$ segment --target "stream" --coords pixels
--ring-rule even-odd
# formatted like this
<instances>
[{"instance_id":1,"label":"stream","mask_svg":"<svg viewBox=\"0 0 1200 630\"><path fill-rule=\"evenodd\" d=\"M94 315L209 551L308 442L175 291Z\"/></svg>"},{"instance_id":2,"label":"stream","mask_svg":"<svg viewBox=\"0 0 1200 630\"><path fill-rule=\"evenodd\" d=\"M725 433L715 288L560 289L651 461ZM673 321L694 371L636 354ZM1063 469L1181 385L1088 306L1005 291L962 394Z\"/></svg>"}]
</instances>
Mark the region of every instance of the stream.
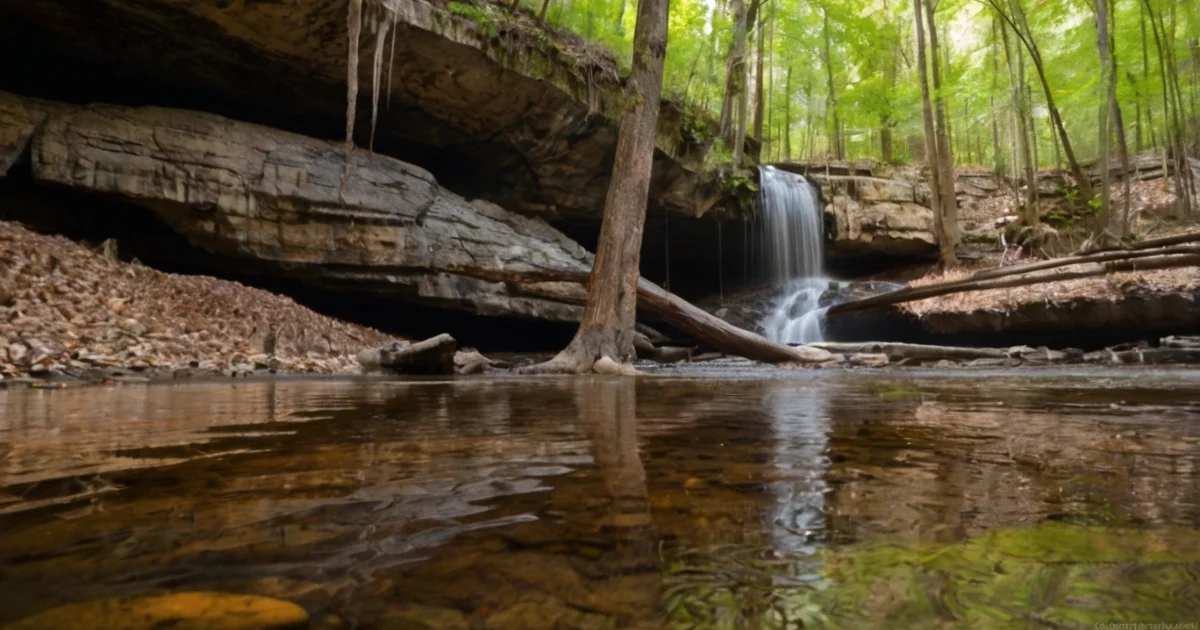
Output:
<instances>
[{"instance_id":1,"label":"stream","mask_svg":"<svg viewBox=\"0 0 1200 630\"><path fill-rule=\"evenodd\" d=\"M308 628L522 629L583 628L1093 628L1100 622L1195 623L1200 605L1200 370L1081 370L826 372L684 368L639 378L306 379L157 386L0 391L0 625L78 601L190 590L254 594L295 602L309 613Z\"/></svg>"}]
</instances>

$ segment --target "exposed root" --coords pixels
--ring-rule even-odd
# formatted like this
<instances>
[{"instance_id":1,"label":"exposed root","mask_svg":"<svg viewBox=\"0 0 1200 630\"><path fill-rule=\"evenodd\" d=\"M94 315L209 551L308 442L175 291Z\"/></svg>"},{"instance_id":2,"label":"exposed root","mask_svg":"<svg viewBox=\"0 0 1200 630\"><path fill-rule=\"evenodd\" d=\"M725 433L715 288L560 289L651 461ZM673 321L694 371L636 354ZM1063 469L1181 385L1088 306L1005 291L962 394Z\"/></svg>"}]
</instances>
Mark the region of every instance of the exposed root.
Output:
<instances>
[{"instance_id":1,"label":"exposed root","mask_svg":"<svg viewBox=\"0 0 1200 630\"><path fill-rule=\"evenodd\" d=\"M372 108L371 127L369 141L369 151L374 152L374 141L377 124L380 96L383 55L386 47L385 43L394 19L390 14L386 16L379 16L375 23L377 29L374 42L372 74Z\"/></svg>"},{"instance_id":2,"label":"exposed root","mask_svg":"<svg viewBox=\"0 0 1200 630\"><path fill-rule=\"evenodd\" d=\"M581 330L567 347L551 360L520 369L519 373L533 375L568 374L586 374L591 373L632 376L642 374L629 364L617 361L613 357L622 357L617 339L620 335L615 331L585 331Z\"/></svg>"},{"instance_id":3,"label":"exposed root","mask_svg":"<svg viewBox=\"0 0 1200 630\"><path fill-rule=\"evenodd\" d=\"M345 149L345 162L339 197L344 204L349 179L351 155L353 150L353 139L358 91L359 40L361 35L362 25L362 10L363 0L349 0L348 5L348 16L347 20L348 32L347 86L346 130Z\"/></svg>"}]
</instances>

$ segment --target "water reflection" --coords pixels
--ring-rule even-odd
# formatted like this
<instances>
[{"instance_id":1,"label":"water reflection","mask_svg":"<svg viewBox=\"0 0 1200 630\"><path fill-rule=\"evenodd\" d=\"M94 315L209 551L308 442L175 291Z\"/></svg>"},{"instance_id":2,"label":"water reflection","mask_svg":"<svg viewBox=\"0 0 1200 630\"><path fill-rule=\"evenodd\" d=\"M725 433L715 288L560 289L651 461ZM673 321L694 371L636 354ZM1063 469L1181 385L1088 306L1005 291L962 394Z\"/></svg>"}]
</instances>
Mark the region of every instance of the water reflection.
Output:
<instances>
[{"instance_id":1,"label":"water reflection","mask_svg":"<svg viewBox=\"0 0 1200 630\"><path fill-rule=\"evenodd\" d=\"M298 602L313 614L313 627L406 628L774 627L866 626L862 614L907 617L911 627L966 624L978 610L1028 605L1027 593L997 602L970 584L1045 583L1048 568L1068 563L1062 589L1038 593L1048 614L1075 608L1149 610L1145 600L1118 595L1143 586L1170 594L1161 614L1199 605L1200 415L1197 372L1170 372L1097 381L1101 374L1004 374L981 378L950 378L922 371L919 377L792 373L783 378L697 378L292 382L0 393L0 625L62 603L100 597L207 589L266 595ZM926 599L914 609L907 587Z\"/></svg>"}]
</instances>

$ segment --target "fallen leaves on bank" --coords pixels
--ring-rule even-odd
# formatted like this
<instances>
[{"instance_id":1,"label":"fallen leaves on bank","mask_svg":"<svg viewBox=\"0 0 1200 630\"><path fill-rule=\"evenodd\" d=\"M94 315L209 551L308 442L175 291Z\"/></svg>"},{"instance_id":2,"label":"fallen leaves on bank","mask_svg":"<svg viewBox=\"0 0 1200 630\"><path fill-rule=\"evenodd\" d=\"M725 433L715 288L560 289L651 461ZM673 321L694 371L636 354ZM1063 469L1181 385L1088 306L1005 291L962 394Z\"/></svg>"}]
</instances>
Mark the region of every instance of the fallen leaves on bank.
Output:
<instances>
[{"instance_id":1,"label":"fallen leaves on bank","mask_svg":"<svg viewBox=\"0 0 1200 630\"><path fill-rule=\"evenodd\" d=\"M0 374L7 378L58 373L84 377L97 372L123 370L149 374L184 370L231 373L258 370L318 373L348 373L360 370L354 355L361 349L390 343L392 338L378 331L323 316L283 296L213 277L172 274L110 259L67 238L37 234L16 223L0 222Z\"/></svg>"},{"instance_id":2,"label":"fallen leaves on bank","mask_svg":"<svg viewBox=\"0 0 1200 630\"><path fill-rule=\"evenodd\" d=\"M1115 273L1105 276L1048 282L1017 287L965 292L903 303L898 306L905 311L921 316L937 312L962 312L1011 310L1027 304L1042 302L1058 303L1078 299L1098 299L1117 300L1131 293L1162 293L1200 291L1200 267L1183 267L1170 269ZM972 272L963 270L956 270L941 274L933 274L911 282L912 287L966 279ZM1044 273L1051 277L1059 271L1055 270Z\"/></svg>"}]
</instances>

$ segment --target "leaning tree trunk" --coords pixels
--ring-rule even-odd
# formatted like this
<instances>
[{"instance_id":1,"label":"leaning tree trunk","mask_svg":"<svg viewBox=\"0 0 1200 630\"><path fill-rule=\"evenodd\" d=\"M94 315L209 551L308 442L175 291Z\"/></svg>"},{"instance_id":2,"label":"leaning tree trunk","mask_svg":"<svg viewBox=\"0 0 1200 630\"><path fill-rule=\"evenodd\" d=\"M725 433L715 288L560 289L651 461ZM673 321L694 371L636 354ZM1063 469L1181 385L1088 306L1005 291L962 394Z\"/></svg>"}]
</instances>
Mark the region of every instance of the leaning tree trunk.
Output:
<instances>
[{"instance_id":1,"label":"leaning tree trunk","mask_svg":"<svg viewBox=\"0 0 1200 630\"><path fill-rule=\"evenodd\" d=\"M606 201L597 251L588 285L587 301L578 332L568 347L550 361L535 367L533 371L578 373L591 371L596 362L603 357L622 363L631 361L635 356L634 342L640 254L661 96L667 37L669 0L639 0L634 39L632 70L623 109L612 175Z\"/></svg>"},{"instance_id":2,"label":"leaning tree trunk","mask_svg":"<svg viewBox=\"0 0 1200 630\"><path fill-rule=\"evenodd\" d=\"M1093 193L1090 178L1086 176L1076 157L1060 112L1056 104L1040 51L1029 27L1027 18L1019 0L1007 0L1012 14L1005 12L998 3L1004 0L987 0L1001 18L1005 20L1029 53L1034 65L1043 91L1053 127L1059 138L1073 176L1084 199L1090 199Z\"/></svg>"}]
</instances>

